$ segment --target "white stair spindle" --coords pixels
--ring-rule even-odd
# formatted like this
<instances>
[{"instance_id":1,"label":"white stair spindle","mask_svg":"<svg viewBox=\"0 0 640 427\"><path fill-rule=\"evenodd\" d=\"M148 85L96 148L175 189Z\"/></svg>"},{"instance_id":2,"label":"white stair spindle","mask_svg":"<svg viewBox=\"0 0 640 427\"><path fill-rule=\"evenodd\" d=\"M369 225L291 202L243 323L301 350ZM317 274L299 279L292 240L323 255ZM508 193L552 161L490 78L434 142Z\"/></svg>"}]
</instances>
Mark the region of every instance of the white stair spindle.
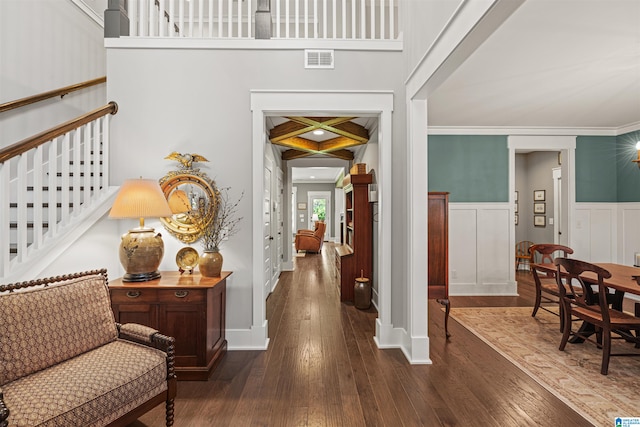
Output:
<instances>
[{"instance_id":1,"label":"white stair spindle","mask_svg":"<svg viewBox=\"0 0 640 427\"><path fill-rule=\"evenodd\" d=\"M366 36L366 0L361 0L360 5L360 38L365 40Z\"/></svg>"},{"instance_id":2,"label":"white stair spindle","mask_svg":"<svg viewBox=\"0 0 640 427\"><path fill-rule=\"evenodd\" d=\"M2 245L2 250L0 250L0 276L5 276L9 270L11 257L10 226L9 211L10 213L10 161L0 163L0 245Z\"/></svg>"},{"instance_id":3,"label":"white stair spindle","mask_svg":"<svg viewBox=\"0 0 640 427\"><path fill-rule=\"evenodd\" d=\"M81 167L82 151L81 153L83 132L89 127L85 125L73 131L73 141L71 150L71 154L73 158L73 164L71 170L71 180L73 189L71 202L73 205L72 211L74 215L76 214L80 204L81 196L81 185L82 181L81 177L82 165ZM85 134L84 143L87 144L86 132Z\"/></svg>"},{"instance_id":4,"label":"white stair spindle","mask_svg":"<svg viewBox=\"0 0 640 427\"><path fill-rule=\"evenodd\" d=\"M59 184L60 190L61 188L59 199L62 205L61 214L61 223L65 225L68 224L69 219L70 189L69 179L70 165L69 166L70 158L70 134L68 133L62 136L61 164L60 168L61 174ZM57 188L54 185L54 188L49 190L57 193Z\"/></svg>"},{"instance_id":5,"label":"white stair spindle","mask_svg":"<svg viewBox=\"0 0 640 427\"><path fill-rule=\"evenodd\" d=\"M198 36L201 38L205 37L204 36L204 5L203 0L198 0Z\"/></svg>"},{"instance_id":6,"label":"white stair spindle","mask_svg":"<svg viewBox=\"0 0 640 427\"><path fill-rule=\"evenodd\" d=\"M375 0L370 0L370 32L369 39L372 40L376 39L376 32L375 30L376 26L375 19L376 15L375 8Z\"/></svg>"},{"instance_id":7,"label":"white stair spindle","mask_svg":"<svg viewBox=\"0 0 640 427\"><path fill-rule=\"evenodd\" d=\"M184 1L186 0L178 0L179 2L179 11L178 24L180 31L180 35L184 37L186 35L184 27Z\"/></svg>"},{"instance_id":8,"label":"white stair spindle","mask_svg":"<svg viewBox=\"0 0 640 427\"><path fill-rule=\"evenodd\" d=\"M213 32L214 17L214 13L213 0L208 0L208 26L209 32L208 30L208 35L209 39L214 37Z\"/></svg>"},{"instance_id":9,"label":"white stair spindle","mask_svg":"<svg viewBox=\"0 0 640 427\"><path fill-rule=\"evenodd\" d=\"M395 33L395 22L394 24L395 16L395 11L394 0L389 0L389 38L394 40L398 39Z\"/></svg>"},{"instance_id":10,"label":"white stair spindle","mask_svg":"<svg viewBox=\"0 0 640 427\"><path fill-rule=\"evenodd\" d=\"M175 30L175 0L169 0L169 12L168 31L168 35L169 37L173 37L176 35Z\"/></svg>"},{"instance_id":11,"label":"white stair spindle","mask_svg":"<svg viewBox=\"0 0 640 427\"><path fill-rule=\"evenodd\" d=\"M74 204L74 212L78 212L85 209L89 205L91 198L91 193L90 189L92 185L92 164L91 166L92 153L95 153L96 148L94 142L98 135L95 129L96 121L90 123L85 126L83 159L83 164L82 168L83 172L83 177L82 184L84 188L82 200L82 206Z\"/></svg>"},{"instance_id":12,"label":"white stair spindle","mask_svg":"<svg viewBox=\"0 0 640 427\"><path fill-rule=\"evenodd\" d=\"M237 1L237 37L240 38L242 37L242 3L241 1Z\"/></svg>"},{"instance_id":13,"label":"white stair spindle","mask_svg":"<svg viewBox=\"0 0 640 427\"><path fill-rule=\"evenodd\" d=\"M223 0L218 0L218 20L217 18L218 26L218 37L221 38L223 33L223 15L224 17L223 10Z\"/></svg>"},{"instance_id":14,"label":"white stair spindle","mask_svg":"<svg viewBox=\"0 0 640 427\"><path fill-rule=\"evenodd\" d=\"M28 186L27 175L27 166L28 154L24 153L17 157L17 172L16 183L17 195L16 193L17 209L16 211L17 215L16 221L17 225L17 260L19 262L26 258L27 252L27 233L28 231L27 226L26 187Z\"/></svg>"},{"instance_id":15,"label":"white stair spindle","mask_svg":"<svg viewBox=\"0 0 640 427\"><path fill-rule=\"evenodd\" d=\"M308 5L309 0L303 0L304 2L304 37L305 39L309 38L309 26L308 28L309 21L308 23L309 17L309 3Z\"/></svg>"},{"instance_id":16,"label":"white stair spindle","mask_svg":"<svg viewBox=\"0 0 640 427\"><path fill-rule=\"evenodd\" d=\"M95 168L97 172L101 172L101 178L99 176L101 192L105 192L108 190L109 180L109 169L107 166L107 161L110 157L110 131L109 127L110 119L110 115L107 115L102 118L102 138L101 153L94 155ZM106 159L103 162L102 159Z\"/></svg>"},{"instance_id":17,"label":"white stair spindle","mask_svg":"<svg viewBox=\"0 0 640 427\"><path fill-rule=\"evenodd\" d=\"M49 174L47 182L48 190L48 205L51 209L48 209L48 230L46 234L50 236L54 235L57 228L57 200L55 188L57 183L58 159L57 154L60 138L56 138L49 143L48 150L48 172Z\"/></svg>"},{"instance_id":18,"label":"white stair spindle","mask_svg":"<svg viewBox=\"0 0 640 427\"><path fill-rule=\"evenodd\" d=\"M33 213L33 231L32 246L35 251L41 247L43 239L43 199L42 195L43 179L43 171L44 167L43 162L43 146L41 145L34 149L33 162L33 184L33 195L32 199L33 205L32 211Z\"/></svg>"},{"instance_id":19,"label":"white stair spindle","mask_svg":"<svg viewBox=\"0 0 640 427\"><path fill-rule=\"evenodd\" d=\"M295 8L294 12L295 14L294 18L295 22L295 38L298 39L299 37L299 1L302 1L300 0L294 0L295 2Z\"/></svg>"},{"instance_id":20,"label":"white stair spindle","mask_svg":"<svg viewBox=\"0 0 640 427\"><path fill-rule=\"evenodd\" d=\"M247 0L247 38L252 38L252 15L253 17L252 10L252 2L251 0Z\"/></svg>"},{"instance_id":21,"label":"white stair spindle","mask_svg":"<svg viewBox=\"0 0 640 427\"><path fill-rule=\"evenodd\" d=\"M277 38L281 38L281 1L279 0L275 0L276 5L275 28L275 37Z\"/></svg>"},{"instance_id":22,"label":"white stair spindle","mask_svg":"<svg viewBox=\"0 0 640 427\"><path fill-rule=\"evenodd\" d=\"M188 33L190 38L193 38L194 31L194 4L193 0L188 2L189 7L188 14L189 14L188 18L189 22L189 31Z\"/></svg>"},{"instance_id":23,"label":"white stair spindle","mask_svg":"<svg viewBox=\"0 0 640 427\"><path fill-rule=\"evenodd\" d=\"M352 6L351 23L352 26L351 31L351 38L354 39L356 38L356 24L357 22L356 17L357 19L356 6L357 0L352 0L351 2Z\"/></svg>"},{"instance_id":24,"label":"white stair spindle","mask_svg":"<svg viewBox=\"0 0 640 427\"><path fill-rule=\"evenodd\" d=\"M164 18L165 4L165 0L159 0L158 24L159 30L159 36L162 37L166 36L166 31L167 29L165 23L164 25L165 20Z\"/></svg>"}]
</instances>

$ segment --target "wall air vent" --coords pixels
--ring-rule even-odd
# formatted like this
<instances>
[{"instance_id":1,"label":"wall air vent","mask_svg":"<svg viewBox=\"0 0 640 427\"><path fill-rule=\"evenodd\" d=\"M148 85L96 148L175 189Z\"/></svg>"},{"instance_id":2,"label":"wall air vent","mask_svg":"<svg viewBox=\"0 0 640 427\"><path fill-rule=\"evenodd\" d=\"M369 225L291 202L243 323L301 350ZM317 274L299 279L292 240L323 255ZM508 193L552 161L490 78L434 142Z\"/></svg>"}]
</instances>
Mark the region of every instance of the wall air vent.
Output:
<instances>
[{"instance_id":1,"label":"wall air vent","mask_svg":"<svg viewBox=\"0 0 640 427\"><path fill-rule=\"evenodd\" d=\"M314 69L334 69L334 50L305 50L305 68Z\"/></svg>"}]
</instances>

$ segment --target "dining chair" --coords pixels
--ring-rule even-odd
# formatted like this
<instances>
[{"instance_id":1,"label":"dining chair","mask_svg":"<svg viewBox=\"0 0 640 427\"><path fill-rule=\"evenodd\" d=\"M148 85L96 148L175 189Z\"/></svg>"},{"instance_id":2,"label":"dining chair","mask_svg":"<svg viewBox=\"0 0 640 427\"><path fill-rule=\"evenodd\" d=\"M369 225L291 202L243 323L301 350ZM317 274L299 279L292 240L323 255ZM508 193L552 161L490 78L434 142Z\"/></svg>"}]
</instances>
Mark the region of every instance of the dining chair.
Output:
<instances>
[{"instance_id":1,"label":"dining chair","mask_svg":"<svg viewBox=\"0 0 640 427\"><path fill-rule=\"evenodd\" d=\"M554 264L557 266L556 279L561 296L561 302L564 307L564 328L559 350L563 352L571 334L587 341L592 341L588 336L572 330L572 316L589 323L595 327L598 347L602 349L601 375L607 375L610 356L640 356L640 352L616 353L611 353L612 333L621 334L620 338L628 339L628 331L640 329L640 318L624 312L611 308L605 296L610 294L609 289L604 280L611 277L611 273L607 270L596 265L581 260L559 257L554 260ZM600 298L594 299L590 290L591 282L585 283L583 276L586 272L597 276L598 294ZM563 286L562 278L570 286ZM620 331L626 332L624 338Z\"/></svg>"},{"instance_id":2,"label":"dining chair","mask_svg":"<svg viewBox=\"0 0 640 427\"><path fill-rule=\"evenodd\" d=\"M543 263L552 264L555 257L560 255L566 257L574 252L572 248L563 245L543 243L544 244L534 244L529 248L531 259L531 264L530 264L535 286L535 301L531 317L535 317L539 309L542 309L553 314L560 316L560 330L563 331L563 325L562 306L560 303L560 295L555 277L555 273L544 272L536 269L536 263ZM558 307L558 311L548 309L544 304L552 304Z\"/></svg>"},{"instance_id":3,"label":"dining chair","mask_svg":"<svg viewBox=\"0 0 640 427\"><path fill-rule=\"evenodd\" d=\"M520 264L529 265L530 267L531 262L531 258L529 250L530 246L533 245L533 242L524 240L526 241L521 241L516 244L515 253L515 270L517 271Z\"/></svg>"}]
</instances>

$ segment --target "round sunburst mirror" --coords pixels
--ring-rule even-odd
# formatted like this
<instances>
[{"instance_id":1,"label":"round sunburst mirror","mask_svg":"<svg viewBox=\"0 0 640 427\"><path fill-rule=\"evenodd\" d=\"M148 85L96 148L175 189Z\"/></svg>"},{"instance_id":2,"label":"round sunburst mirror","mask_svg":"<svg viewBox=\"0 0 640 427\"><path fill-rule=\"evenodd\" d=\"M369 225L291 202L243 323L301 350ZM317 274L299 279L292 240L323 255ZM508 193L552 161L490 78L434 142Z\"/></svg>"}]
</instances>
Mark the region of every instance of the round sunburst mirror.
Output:
<instances>
[{"instance_id":1,"label":"round sunburst mirror","mask_svg":"<svg viewBox=\"0 0 640 427\"><path fill-rule=\"evenodd\" d=\"M217 189L214 181L197 169L184 168L167 173L159 182L163 192L174 214L170 217L160 219L166 229L183 243L193 243L201 237L204 230L212 220L217 209Z\"/></svg>"}]
</instances>

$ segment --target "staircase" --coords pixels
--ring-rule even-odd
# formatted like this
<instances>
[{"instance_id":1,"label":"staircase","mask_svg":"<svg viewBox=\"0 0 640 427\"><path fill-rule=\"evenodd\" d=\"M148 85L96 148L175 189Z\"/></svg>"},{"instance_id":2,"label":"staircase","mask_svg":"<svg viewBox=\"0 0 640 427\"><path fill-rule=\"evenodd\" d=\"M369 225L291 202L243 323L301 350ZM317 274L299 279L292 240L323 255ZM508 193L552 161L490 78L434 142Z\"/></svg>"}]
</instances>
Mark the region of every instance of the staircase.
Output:
<instances>
[{"instance_id":1,"label":"staircase","mask_svg":"<svg viewBox=\"0 0 640 427\"><path fill-rule=\"evenodd\" d=\"M108 186L109 113L114 114L117 109L115 102L73 121L75 125L66 123L58 127L58 131L50 130L0 150L0 238L1 246L0 279L4 282L31 279L53 262L55 258L107 212L115 195L116 189Z\"/></svg>"}]
</instances>

